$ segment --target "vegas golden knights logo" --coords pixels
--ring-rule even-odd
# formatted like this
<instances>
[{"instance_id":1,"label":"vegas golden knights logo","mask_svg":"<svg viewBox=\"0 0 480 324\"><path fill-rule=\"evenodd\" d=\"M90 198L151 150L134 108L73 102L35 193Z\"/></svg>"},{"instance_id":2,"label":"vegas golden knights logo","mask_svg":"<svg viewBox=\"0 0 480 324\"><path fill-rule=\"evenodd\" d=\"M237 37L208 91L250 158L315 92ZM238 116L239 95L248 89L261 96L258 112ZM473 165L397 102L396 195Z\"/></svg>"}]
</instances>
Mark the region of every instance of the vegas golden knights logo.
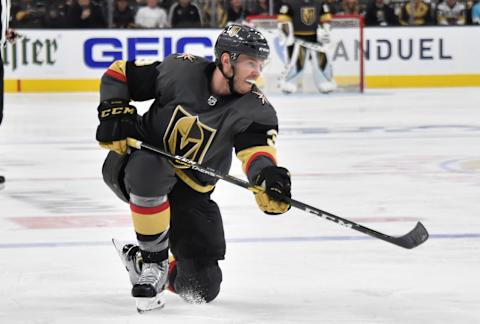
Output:
<instances>
[{"instance_id":1,"label":"vegas golden knights logo","mask_svg":"<svg viewBox=\"0 0 480 324\"><path fill-rule=\"evenodd\" d=\"M316 22L315 21L316 12L315 7L301 7L301 12L300 17L301 15L301 21L306 25L311 25Z\"/></svg>"},{"instance_id":2,"label":"vegas golden knights logo","mask_svg":"<svg viewBox=\"0 0 480 324\"><path fill-rule=\"evenodd\" d=\"M191 115L179 105L178 105L175 110L166 131L164 138L164 147L172 154L179 155L199 163L202 163L204 157L215 135L216 130L201 123L196 116ZM186 168L190 167L178 162L173 162L174 166L180 168Z\"/></svg>"},{"instance_id":3,"label":"vegas golden knights logo","mask_svg":"<svg viewBox=\"0 0 480 324\"><path fill-rule=\"evenodd\" d=\"M239 26L231 25L233 26L228 27L227 32L228 36L232 37L236 36L241 29Z\"/></svg>"}]
</instances>

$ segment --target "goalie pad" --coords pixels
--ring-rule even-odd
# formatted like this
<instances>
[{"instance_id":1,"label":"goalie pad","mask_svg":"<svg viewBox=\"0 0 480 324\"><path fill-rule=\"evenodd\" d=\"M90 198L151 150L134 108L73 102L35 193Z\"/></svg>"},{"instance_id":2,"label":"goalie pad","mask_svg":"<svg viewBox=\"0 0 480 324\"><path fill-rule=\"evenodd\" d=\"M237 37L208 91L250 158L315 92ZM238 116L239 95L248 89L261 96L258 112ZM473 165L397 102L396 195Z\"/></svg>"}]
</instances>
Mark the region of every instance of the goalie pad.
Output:
<instances>
[{"instance_id":1,"label":"goalie pad","mask_svg":"<svg viewBox=\"0 0 480 324\"><path fill-rule=\"evenodd\" d=\"M279 31L280 29L280 34L282 39L281 41L281 45L285 46L289 46L293 45L295 41L293 25L291 21L282 21L277 24Z\"/></svg>"},{"instance_id":2,"label":"goalie pad","mask_svg":"<svg viewBox=\"0 0 480 324\"><path fill-rule=\"evenodd\" d=\"M278 86L281 90L283 92L288 94L297 92L298 86L297 88L297 83L300 78L303 74L304 68L297 69L297 62L299 58L300 49L301 45L299 43L295 42L293 46L293 50L288 62L280 76ZM304 64L306 60L302 63ZM306 57L303 58L306 59Z\"/></svg>"},{"instance_id":3,"label":"goalie pad","mask_svg":"<svg viewBox=\"0 0 480 324\"><path fill-rule=\"evenodd\" d=\"M312 64L313 74L315 85L318 90L323 93L327 93L336 89L337 85L333 78L333 72L326 47L320 44L304 41L305 40L296 39L293 46L293 50L288 63L286 66L279 79L278 86L284 93L294 93L298 91L298 81L303 75L307 61L310 60ZM301 52L303 52L302 58L303 62L301 62L302 68L298 70L297 65Z\"/></svg>"},{"instance_id":4,"label":"goalie pad","mask_svg":"<svg viewBox=\"0 0 480 324\"><path fill-rule=\"evenodd\" d=\"M311 58L312 60L312 64L313 74L315 85L319 91L323 93L327 93L331 92L337 88L337 85L333 77L333 69L327 53L313 53ZM319 61L322 60L323 62Z\"/></svg>"}]
</instances>

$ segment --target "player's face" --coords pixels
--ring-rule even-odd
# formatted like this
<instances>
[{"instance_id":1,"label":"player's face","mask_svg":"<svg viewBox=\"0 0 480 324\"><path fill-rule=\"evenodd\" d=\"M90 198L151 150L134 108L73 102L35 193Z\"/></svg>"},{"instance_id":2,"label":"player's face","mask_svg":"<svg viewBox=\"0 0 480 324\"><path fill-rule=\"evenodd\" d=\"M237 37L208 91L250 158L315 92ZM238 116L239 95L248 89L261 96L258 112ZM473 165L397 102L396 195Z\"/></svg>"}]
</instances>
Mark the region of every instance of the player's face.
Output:
<instances>
[{"instance_id":1,"label":"player's face","mask_svg":"<svg viewBox=\"0 0 480 324\"><path fill-rule=\"evenodd\" d=\"M261 74L264 64L264 60L253 57L247 55L241 54L238 58L235 64L235 71L234 88L237 93L241 94L245 94L251 91L252 84L256 81Z\"/></svg>"}]
</instances>

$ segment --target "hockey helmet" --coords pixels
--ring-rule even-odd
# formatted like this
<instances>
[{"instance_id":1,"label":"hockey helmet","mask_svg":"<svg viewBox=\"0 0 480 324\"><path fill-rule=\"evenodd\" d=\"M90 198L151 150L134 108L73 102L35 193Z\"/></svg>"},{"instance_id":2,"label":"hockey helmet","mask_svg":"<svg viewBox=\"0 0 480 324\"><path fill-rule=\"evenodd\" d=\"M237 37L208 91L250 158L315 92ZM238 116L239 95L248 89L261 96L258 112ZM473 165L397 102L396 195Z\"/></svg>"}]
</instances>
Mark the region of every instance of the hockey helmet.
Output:
<instances>
[{"instance_id":1,"label":"hockey helmet","mask_svg":"<svg viewBox=\"0 0 480 324\"><path fill-rule=\"evenodd\" d=\"M255 28L239 24L232 24L224 28L224 29L217 39L215 46L215 61L218 66L219 64L221 55L226 52L230 54L231 59L235 62L240 54L244 54L265 60L269 58L270 50L266 38Z\"/></svg>"}]
</instances>

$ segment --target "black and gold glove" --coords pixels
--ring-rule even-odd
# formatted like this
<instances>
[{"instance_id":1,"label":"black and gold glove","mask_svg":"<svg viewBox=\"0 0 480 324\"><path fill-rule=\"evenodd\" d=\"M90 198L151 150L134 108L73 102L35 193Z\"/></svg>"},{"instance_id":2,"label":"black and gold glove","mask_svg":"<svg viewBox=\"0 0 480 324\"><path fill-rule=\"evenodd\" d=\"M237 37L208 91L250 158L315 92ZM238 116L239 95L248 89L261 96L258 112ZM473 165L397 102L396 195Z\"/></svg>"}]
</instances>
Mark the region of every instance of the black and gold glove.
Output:
<instances>
[{"instance_id":1,"label":"black and gold glove","mask_svg":"<svg viewBox=\"0 0 480 324\"><path fill-rule=\"evenodd\" d=\"M255 181L255 184L264 188L265 192L260 192L255 194L256 201L260 209L267 214L273 215L285 213L291 207L288 201L291 196L291 184L290 175L287 169L282 167L270 166L262 169Z\"/></svg>"},{"instance_id":2,"label":"black and gold glove","mask_svg":"<svg viewBox=\"0 0 480 324\"><path fill-rule=\"evenodd\" d=\"M126 138L130 136L136 136L136 129L137 111L135 107L129 104L128 100L122 99L111 99L101 102L98 108L98 116L100 123L96 132L96 139L102 147L116 152L121 155L125 154L128 148L127 145Z\"/></svg>"}]
</instances>

